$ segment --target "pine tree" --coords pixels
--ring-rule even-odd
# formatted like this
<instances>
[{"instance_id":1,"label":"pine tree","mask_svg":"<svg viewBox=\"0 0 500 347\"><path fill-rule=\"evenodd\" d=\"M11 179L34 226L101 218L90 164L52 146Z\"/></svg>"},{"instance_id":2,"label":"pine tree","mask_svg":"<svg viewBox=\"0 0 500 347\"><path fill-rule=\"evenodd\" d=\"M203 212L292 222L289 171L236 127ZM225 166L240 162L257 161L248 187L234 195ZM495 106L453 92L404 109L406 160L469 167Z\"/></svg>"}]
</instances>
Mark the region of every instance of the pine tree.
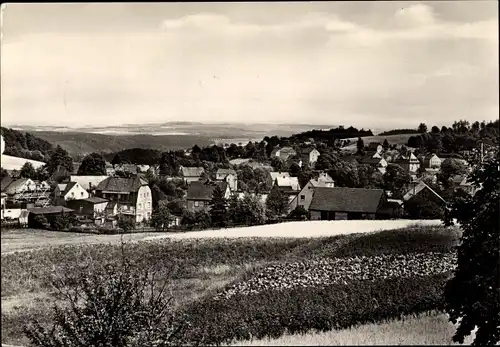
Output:
<instances>
[{"instance_id":1,"label":"pine tree","mask_svg":"<svg viewBox=\"0 0 500 347\"><path fill-rule=\"evenodd\" d=\"M36 171L32 164L30 162L26 162L22 167L20 171L20 176L24 178L32 179L36 179L37 178Z\"/></svg>"},{"instance_id":2,"label":"pine tree","mask_svg":"<svg viewBox=\"0 0 500 347\"><path fill-rule=\"evenodd\" d=\"M73 161L71 157L67 151L63 149L59 144L54 151L53 151L47 164L47 168L50 175L53 173L60 167L64 168L70 172L74 171L73 170Z\"/></svg>"},{"instance_id":3,"label":"pine tree","mask_svg":"<svg viewBox=\"0 0 500 347\"><path fill-rule=\"evenodd\" d=\"M384 139L383 145L382 145L384 150L388 150L390 146L387 139Z\"/></svg>"},{"instance_id":4,"label":"pine tree","mask_svg":"<svg viewBox=\"0 0 500 347\"><path fill-rule=\"evenodd\" d=\"M96 153L92 153L86 156L85 156L78 170L78 175L106 175L106 163L104 158L100 154Z\"/></svg>"},{"instance_id":5,"label":"pine tree","mask_svg":"<svg viewBox=\"0 0 500 347\"><path fill-rule=\"evenodd\" d=\"M362 138L360 136L357 141L357 153L363 153L364 151L364 142Z\"/></svg>"},{"instance_id":6,"label":"pine tree","mask_svg":"<svg viewBox=\"0 0 500 347\"><path fill-rule=\"evenodd\" d=\"M228 215L227 205L227 201L224 195L224 192L218 184L214 189L212 195L212 199L210 204L211 208L210 210L211 222L213 226L220 227L224 227L227 225Z\"/></svg>"},{"instance_id":7,"label":"pine tree","mask_svg":"<svg viewBox=\"0 0 500 347\"><path fill-rule=\"evenodd\" d=\"M267 212L268 218L274 219L283 217L283 215L287 212L288 204L288 200L286 196L275 186L271 191L267 198L266 203Z\"/></svg>"}]
</instances>

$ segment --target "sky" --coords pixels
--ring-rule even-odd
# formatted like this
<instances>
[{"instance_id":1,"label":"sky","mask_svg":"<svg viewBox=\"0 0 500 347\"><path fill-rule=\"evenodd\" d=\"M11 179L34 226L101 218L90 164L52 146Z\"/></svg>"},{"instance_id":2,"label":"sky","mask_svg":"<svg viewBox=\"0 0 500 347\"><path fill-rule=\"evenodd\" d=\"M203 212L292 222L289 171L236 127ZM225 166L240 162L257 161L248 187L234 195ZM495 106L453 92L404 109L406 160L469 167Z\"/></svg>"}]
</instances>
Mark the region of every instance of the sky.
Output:
<instances>
[{"instance_id":1,"label":"sky","mask_svg":"<svg viewBox=\"0 0 500 347\"><path fill-rule=\"evenodd\" d=\"M485 1L381 2L360 2L160 3L124 3L8 4L3 6L1 32L1 125L99 126L177 121L212 122L329 124L371 128L414 128L421 122L434 125L450 125L456 120L495 120L499 113L498 1Z\"/></svg>"}]
</instances>

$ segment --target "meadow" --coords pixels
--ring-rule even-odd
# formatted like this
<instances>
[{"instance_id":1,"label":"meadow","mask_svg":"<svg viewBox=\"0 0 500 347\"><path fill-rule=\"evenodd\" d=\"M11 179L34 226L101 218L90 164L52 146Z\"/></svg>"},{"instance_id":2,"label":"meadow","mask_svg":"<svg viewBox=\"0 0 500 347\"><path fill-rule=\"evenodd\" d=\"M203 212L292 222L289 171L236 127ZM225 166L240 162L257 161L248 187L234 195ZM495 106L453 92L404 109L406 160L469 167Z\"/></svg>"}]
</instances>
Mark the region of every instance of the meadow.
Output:
<instances>
[{"instance_id":1,"label":"meadow","mask_svg":"<svg viewBox=\"0 0 500 347\"><path fill-rule=\"evenodd\" d=\"M364 144L367 145L371 142L378 142L382 144L386 138L390 145L395 145L399 146L404 145L406 146L410 137L418 134L416 131L415 134L402 134L382 136L374 135L376 136L371 136L363 137ZM356 142L358 138L350 138L351 143L347 146L342 148L343 150L348 151L356 151Z\"/></svg>"},{"instance_id":2,"label":"meadow","mask_svg":"<svg viewBox=\"0 0 500 347\"><path fill-rule=\"evenodd\" d=\"M285 338L291 335L324 332L357 326L364 323L374 323L407 315L442 309L441 290L453 268L454 247L458 244L460 229L437 226L412 226L400 229L366 233L307 238L234 238L162 239L129 243L124 246L125 253L135 265L141 268L154 267L162 271L162 281L167 281L169 294L174 298L175 309L186 314L193 327L185 338L186 343L217 344L230 344L239 341L272 338ZM1 255L2 298L2 343L26 345L27 341L20 330L29 317L48 322L51 318L50 308L55 300L50 277L55 273L70 273L89 263L116 262L122 249L118 244L98 244L56 246L28 252ZM233 288L245 288L239 291Z\"/></svg>"}]
</instances>

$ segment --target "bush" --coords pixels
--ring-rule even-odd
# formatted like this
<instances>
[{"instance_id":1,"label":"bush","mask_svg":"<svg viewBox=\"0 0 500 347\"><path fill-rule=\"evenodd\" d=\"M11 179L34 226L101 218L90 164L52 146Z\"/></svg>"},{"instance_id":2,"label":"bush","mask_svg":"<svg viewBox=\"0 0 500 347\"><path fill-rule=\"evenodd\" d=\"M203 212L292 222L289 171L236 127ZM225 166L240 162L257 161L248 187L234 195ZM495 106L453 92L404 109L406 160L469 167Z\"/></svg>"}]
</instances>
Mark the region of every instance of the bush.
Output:
<instances>
[{"instance_id":1,"label":"bush","mask_svg":"<svg viewBox=\"0 0 500 347\"><path fill-rule=\"evenodd\" d=\"M48 329L35 320L24 326L24 332L34 346L52 347L61 346L162 346L178 344L187 326L182 319L175 320L169 299L164 294L166 281L160 289L155 281L155 272L150 270L138 271L124 255L122 249L122 261L118 263L109 263L97 268L92 264L79 270L72 269L59 278L53 280L54 286L67 305L54 307L53 325Z\"/></svg>"}]
</instances>

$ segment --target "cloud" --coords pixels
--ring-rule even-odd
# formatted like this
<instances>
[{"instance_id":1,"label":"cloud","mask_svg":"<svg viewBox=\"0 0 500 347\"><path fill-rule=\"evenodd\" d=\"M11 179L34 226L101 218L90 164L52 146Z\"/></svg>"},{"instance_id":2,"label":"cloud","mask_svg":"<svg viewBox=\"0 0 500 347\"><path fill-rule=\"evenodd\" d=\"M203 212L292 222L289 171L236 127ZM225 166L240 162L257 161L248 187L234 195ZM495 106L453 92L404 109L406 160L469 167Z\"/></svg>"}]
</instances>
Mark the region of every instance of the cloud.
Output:
<instances>
[{"instance_id":1,"label":"cloud","mask_svg":"<svg viewBox=\"0 0 500 347\"><path fill-rule=\"evenodd\" d=\"M498 104L498 21L494 18L466 22L448 21L428 4L404 4L380 19L385 25L375 25L376 21L349 18L334 12L314 12L266 22L237 19L226 13L211 12L186 15L160 21L156 31L111 31L99 33L79 32L24 34L2 46L2 122L39 121L70 123L86 122L97 124L132 123L136 121L197 120L284 122L337 123L341 120L347 124L369 127L369 122L393 124L400 122L418 123L421 117L438 117L435 119L488 118Z\"/></svg>"}]
</instances>

